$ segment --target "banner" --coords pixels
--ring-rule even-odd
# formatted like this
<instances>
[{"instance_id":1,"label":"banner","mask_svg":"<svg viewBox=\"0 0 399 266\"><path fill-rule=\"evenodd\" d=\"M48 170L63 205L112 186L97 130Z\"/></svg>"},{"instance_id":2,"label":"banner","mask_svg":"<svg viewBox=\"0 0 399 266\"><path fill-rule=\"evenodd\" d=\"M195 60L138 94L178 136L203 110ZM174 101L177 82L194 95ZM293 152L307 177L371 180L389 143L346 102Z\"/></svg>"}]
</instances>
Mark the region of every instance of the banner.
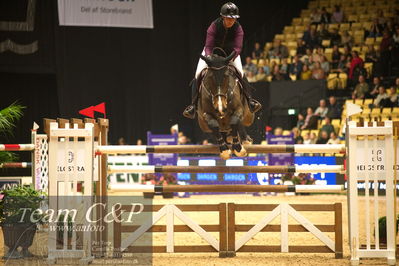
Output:
<instances>
[{"instance_id":1,"label":"banner","mask_svg":"<svg viewBox=\"0 0 399 266\"><path fill-rule=\"evenodd\" d=\"M58 0L58 4L59 24L69 26L88 26L111 27L145 28L153 28L153 19L152 0L125 0L121 1L111 0L104 0L100 1L96 0Z\"/></svg>"}]
</instances>

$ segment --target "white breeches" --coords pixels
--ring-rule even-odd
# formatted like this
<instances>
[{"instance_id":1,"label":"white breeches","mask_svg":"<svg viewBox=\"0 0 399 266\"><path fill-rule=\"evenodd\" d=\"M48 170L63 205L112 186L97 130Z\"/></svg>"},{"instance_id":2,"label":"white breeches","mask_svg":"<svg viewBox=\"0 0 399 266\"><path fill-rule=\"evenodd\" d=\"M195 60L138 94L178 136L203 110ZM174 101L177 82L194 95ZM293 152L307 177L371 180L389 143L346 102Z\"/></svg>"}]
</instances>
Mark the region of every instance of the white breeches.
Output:
<instances>
[{"instance_id":1,"label":"white breeches","mask_svg":"<svg viewBox=\"0 0 399 266\"><path fill-rule=\"evenodd\" d=\"M206 62L200 58L198 63L195 75L195 78L198 78L203 69L205 69L207 66ZM241 73L241 76L243 76L242 62L241 61L240 56L238 56L234 59L233 64L237 70ZM202 55L205 56L205 52L203 49Z\"/></svg>"}]
</instances>

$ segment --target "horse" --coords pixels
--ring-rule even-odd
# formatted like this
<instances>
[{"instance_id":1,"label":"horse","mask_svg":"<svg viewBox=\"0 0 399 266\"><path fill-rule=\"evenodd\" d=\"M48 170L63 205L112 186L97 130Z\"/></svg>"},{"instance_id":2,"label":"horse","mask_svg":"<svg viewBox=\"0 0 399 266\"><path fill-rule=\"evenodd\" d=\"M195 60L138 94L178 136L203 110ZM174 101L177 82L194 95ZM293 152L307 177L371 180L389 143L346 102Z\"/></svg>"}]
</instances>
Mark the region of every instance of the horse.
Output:
<instances>
[{"instance_id":1,"label":"horse","mask_svg":"<svg viewBox=\"0 0 399 266\"><path fill-rule=\"evenodd\" d=\"M246 132L244 127L250 126L254 120L254 115L250 110L240 82L238 76L239 74L235 68L230 62L235 57L235 51L228 56L225 57L214 54L209 57L200 55L201 59L206 62L207 68L203 71L199 89L199 97L197 111L198 122L202 131L206 133L212 133L218 143L220 152L220 157L225 160L230 158L233 150L235 155L240 157L248 155L242 143L250 139ZM232 140L231 151L227 141L227 136L231 136Z\"/></svg>"}]
</instances>

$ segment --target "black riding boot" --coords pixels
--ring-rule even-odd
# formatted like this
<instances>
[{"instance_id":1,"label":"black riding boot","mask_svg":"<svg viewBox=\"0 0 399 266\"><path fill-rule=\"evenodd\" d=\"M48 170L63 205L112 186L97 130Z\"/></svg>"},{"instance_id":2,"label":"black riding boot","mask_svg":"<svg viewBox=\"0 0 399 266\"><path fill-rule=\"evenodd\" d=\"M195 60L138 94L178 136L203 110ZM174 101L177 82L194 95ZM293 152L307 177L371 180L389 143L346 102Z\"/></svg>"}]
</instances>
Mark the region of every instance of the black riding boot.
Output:
<instances>
[{"instance_id":1,"label":"black riding boot","mask_svg":"<svg viewBox=\"0 0 399 266\"><path fill-rule=\"evenodd\" d=\"M192 103L187 107L185 109L183 113L184 116L190 119L194 119L195 117L196 107L198 99L198 94L199 96L198 89L198 83L196 78L194 78L191 82L190 84L192 92Z\"/></svg>"},{"instance_id":2,"label":"black riding boot","mask_svg":"<svg viewBox=\"0 0 399 266\"><path fill-rule=\"evenodd\" d=\"M244 76L242 79L243 82L242 83L244 95L246 96L248 102L249 108L252 113L255 113L259 111L262 107L262 105L256 100L252 98L251 91L253 89L251 85L249 83L246 77Z\"/></svg>"}]
</instances>

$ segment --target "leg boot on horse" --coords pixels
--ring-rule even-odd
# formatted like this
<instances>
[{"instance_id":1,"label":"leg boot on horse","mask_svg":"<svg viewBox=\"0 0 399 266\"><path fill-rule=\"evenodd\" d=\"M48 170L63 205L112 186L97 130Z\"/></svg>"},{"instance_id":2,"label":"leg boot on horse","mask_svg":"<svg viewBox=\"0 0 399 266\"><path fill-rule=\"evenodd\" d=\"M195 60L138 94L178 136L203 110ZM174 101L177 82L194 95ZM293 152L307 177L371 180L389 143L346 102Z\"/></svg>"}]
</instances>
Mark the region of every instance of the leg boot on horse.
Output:
<instances>
[{"instance_id":1,"label":"leg boot on horse","mask_svg":"<svg viewBox=\"0 0 399 266\"><path fill-rule=\"evenodd\" d=\"M191 82L190 84L192 92L192 103L187 107L185 109L183 113L184 116L190 119L194 119L195 117L196 107L198 99L199 93L198 89L199 89L198 81L197 78L194 78Z\"/></svg>"}]
</instances>

